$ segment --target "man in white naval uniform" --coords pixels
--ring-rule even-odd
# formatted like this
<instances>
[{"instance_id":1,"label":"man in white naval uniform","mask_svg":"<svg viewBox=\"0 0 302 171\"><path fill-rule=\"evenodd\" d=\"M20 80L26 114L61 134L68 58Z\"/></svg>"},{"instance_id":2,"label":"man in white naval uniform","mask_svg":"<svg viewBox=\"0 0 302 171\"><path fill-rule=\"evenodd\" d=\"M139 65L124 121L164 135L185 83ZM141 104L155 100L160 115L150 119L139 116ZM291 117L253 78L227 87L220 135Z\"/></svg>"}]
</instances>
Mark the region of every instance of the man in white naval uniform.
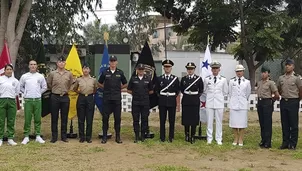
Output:
<instances>
[{"instance_id":1,"label":"man in white naval uniform","mask_svg":"<svg viewBox=\"0 0 302 171\"><path fill-rule=\"evenodd\" d=\"M212 69L212 75L209 76L205 78L204 83L204 95L206 98L206 103L207 125L207 143L211 145L213 138L212 134L213 132L213 123L214 117L215 115L216 125L216 130L215 139L218 145L222 145L222 124L224 108L224 97L227 96L228 92L228 86L226 78L222 76L219 74L221 65L218 61L213 61L210 65Z\"/></svg>"}]
</instances>

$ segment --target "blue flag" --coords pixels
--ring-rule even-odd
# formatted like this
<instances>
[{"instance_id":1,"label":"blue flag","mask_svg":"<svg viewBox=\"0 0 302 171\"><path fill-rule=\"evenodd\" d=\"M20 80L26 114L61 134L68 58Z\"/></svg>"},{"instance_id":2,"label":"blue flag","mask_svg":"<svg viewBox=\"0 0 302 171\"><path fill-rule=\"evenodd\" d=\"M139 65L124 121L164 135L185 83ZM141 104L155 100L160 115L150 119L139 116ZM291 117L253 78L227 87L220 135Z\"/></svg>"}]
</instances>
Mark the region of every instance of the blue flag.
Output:
<instances>
[{"instance_id":1,"label":"blue flag","mask_svg":"<svg viewBox=\"0 0 302 171\"><path fill-rule=\"evenodd\" d=\"M104 44L103 56L102 58L101 65L99 71L99 78L100 76L104 70L106 70L109 66L109 58L108 49L106 44ZM102 88L98 88L95 94L94 99L95 99L95 103L101 114L102 114L103 110L103 90Z\"/></svg>"}]
</instances>

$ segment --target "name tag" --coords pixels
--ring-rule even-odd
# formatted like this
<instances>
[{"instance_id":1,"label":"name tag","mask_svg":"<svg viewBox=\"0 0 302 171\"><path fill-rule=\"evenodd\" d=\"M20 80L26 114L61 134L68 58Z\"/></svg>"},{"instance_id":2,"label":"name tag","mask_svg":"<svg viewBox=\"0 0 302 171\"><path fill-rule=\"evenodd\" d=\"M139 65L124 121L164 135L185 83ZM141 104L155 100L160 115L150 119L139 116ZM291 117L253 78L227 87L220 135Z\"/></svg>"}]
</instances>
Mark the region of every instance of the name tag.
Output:
<instances>
[{"instance_id":1,"label":"name tag","mask_svg":"<svg viewBox=\"0 0 302 171\"><path fill-rule=\"evenodd\" d=\"M121 77L121 75L116 75L116 77Z\"/></svg>"},{"instance_id":2,"label":"name tag","mask_svg":"<svg viewBox=\"0 0 302 171\"><path fill-rule=\"evenodd\" d=\"M140 82L137 81L132 82L136 84Z\"/></svg>"},{"instance_id":3,"label":"name tag","mask_svg":"<svg viewBox=\"0 0 302 171\"><path fill-rule=\"evenodd\" d=\"M144 81L144 83L149 84L149 81Z\"/></svg>"},{"instance_id":4,"label":"name tag","mask_svg":"<svg viewBox=\"0 0 302 171\"><path fill-rule=\"evenodd\" d=\"M106 75L106 77L111 77L111 75Z\"/></svg>"}]
</instances>

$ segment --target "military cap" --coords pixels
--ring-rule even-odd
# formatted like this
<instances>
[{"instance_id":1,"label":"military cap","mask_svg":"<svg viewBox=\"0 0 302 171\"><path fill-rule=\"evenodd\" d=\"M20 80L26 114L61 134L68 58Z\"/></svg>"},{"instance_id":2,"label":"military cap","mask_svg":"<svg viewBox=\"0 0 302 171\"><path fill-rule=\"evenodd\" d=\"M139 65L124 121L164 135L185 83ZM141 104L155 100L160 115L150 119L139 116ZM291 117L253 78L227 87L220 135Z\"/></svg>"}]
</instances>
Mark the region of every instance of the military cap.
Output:
<instances>
[{"instance_id":1,"label":"military cap","mask_svg":"<svg viewBox=\"0 0 302 171\"><path fill-rule=\"evenodd\" d=\"M192 62L188 62L190 63L186 63L188 64L185 66L188 70L188 68L192 68L195 69L196 67L196 65Z\"/></svg>"},{"instance_id":2,"label":"military cap","mask_svg":"<svg viewBox=\"0 0 302 171\"><path fill-rule=\"evenodd\" d=\"M240 65L237 65L235 70L236 72L239 71L244 71L246 69L242 66L244 65L238 64Z\"/></svg>"},{"instance_id":3,"label":"military cap","mask_svg":"<svg viewBox=\"0 0 302 171\"><path fill-rule=\"evenodd\" d=\"M59 56L58 59L58 61L66 61L65 57L63 56Z\"/></svg>"},{"instance_id":4,"label":"military cap","mask_svg":"<svg viewBox=\"0 0 302 171\"><path fill-rule=\"evenodd\" d=\"M290 65L294 64L294 60L290 59L287 59L285 65Z\"/></svg>"},{"instance_id":5,"label":"military cap","mask_svg":"<svg viewBox=\"0 0 302 171\"><path fill-rule=\"evenodd\" d=\"M172 67L174 65L173 61L169 60L164 60L162 63L163 66Z\"/></svg>"},{"instance_id":6,"label":"military cap","mask_svg":"<svg viewBox=\"0 0 302 171\"><path fill-rule=\"evenodd\" d=\"M138 64L136 67L136 69L143 70L141 69L145 69L144 65L142 64Z\"/></svg>"},{"instance_id":7,"label":"military cap","mask_svg":"<svg viewBox=\"0 0 302 171\"><path fill-rule=\"evenodd\" d=\"M111 56L110 56L109 60L112 61L117 61L117 57L113 55Z\"/></svg>"},{"instance_id":8,"label":"military cap","mask_svg":"<svg viewBox=\"0 0 302 171\"><path fill-rule=\"evenodd\" d=\"M220 68L221 66L221 64L217 61L213 61L210 65L211 68Z\"/></svg>"},{"instance_id":9,"label":"military cap","mask_svg":"<svg viewBox=\"0 0 302 171\"><path fill-rule=\"evenodd\" d=\"M270 73L270 71L269 67L265 66L262 66L261 70L262 74L263 72L267 72Z\"/></svg>"}]
</instances>

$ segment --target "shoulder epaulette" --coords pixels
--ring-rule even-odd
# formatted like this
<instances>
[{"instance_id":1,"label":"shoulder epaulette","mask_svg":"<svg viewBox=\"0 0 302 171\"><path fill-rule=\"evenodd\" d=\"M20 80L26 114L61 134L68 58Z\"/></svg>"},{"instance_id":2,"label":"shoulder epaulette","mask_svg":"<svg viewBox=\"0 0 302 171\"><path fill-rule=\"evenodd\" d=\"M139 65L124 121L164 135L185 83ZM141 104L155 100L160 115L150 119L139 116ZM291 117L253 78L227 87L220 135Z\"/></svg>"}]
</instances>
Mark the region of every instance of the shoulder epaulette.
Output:
<instances>
[{"instance_id":1,"label":"shoulder epaulette","mask_svg":"<svg viewBox=\"0 0 302 171\"><path fill-rule=\"evenodd\" d=\"M210 75L205 78L210 78L211 76Z\"/></svg>"},{"instance_id":2,"label":"shoulder epaulette","mask_svg":"<svg viewBox=\"0 0 302 171\"><path fill-rule=\"evenodd\" d=\"M230 78L232 79L236 79L236 77L232 77L234 78Z\"/></svg>"},{"instance_id":3,"label":"shoulder epaulette","mask_svg":"<svg viewBox=\"0 0 302 171\"><path fill-rule=\"evenodd\" d=\"M225 76L219 75L223 78L227 78Z\"/></svg>"}]
</instances>

